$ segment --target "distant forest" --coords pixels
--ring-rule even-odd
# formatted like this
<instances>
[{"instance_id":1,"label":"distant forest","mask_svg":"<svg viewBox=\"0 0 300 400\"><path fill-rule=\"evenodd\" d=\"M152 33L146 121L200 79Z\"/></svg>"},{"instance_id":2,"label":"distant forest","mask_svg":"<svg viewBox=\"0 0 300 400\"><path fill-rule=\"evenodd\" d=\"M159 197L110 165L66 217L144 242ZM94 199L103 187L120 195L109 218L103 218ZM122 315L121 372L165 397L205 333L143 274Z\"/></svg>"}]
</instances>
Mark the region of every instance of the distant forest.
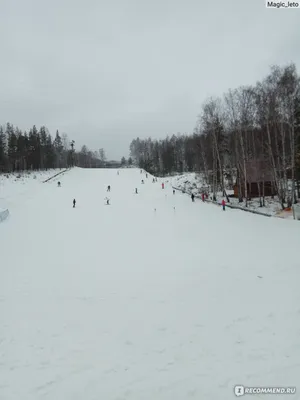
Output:
<instances>
[{"instance_id":1,"label":"distant forest","mask_svg":"<svg viewBox=\"0 0 300 400\"><path fill-rule=\"evenodd\" d=\"M27 132L23 132L19 129L8 122L5 127L0 126L0 172L9 172L46 169L55 168L68 168L76 165L80 167L97 168L105 165L106 158L104 148L97 151L90 151L86 146L82 146L81 150L77 152L75 149L75 141L69 139L66 134L60 135L57 130L54 140L51 136L47 128L43 126L38 130L35 126Z\"/></svg>"},{"instance_id":2,"label":"distant forest","mask_svg":"<svg viewBox=\"0 0 300 400\"><path fill-rule=\"evenodd\" d=\"M232 179L232 186L236 183L238 187L240 201L248 200L252 183L257 184L259 190L264 190L266 180L274 189L274 193L278 194L282 207L296 202L299 195L300 165L300 82L295 65L291 64L284 67L273 66L267 76L261 81L252 86L245 86L230 90L221 97L210 98L203 104L197 120L193 134L174 134L162 140L143 139L137 138L130 143L130 154L133 160L139 167L157 175L166 175L181 172L198 172L203 174L214 195L218 190L225 191L225 181Z\"/></svg>"}]
</instances>

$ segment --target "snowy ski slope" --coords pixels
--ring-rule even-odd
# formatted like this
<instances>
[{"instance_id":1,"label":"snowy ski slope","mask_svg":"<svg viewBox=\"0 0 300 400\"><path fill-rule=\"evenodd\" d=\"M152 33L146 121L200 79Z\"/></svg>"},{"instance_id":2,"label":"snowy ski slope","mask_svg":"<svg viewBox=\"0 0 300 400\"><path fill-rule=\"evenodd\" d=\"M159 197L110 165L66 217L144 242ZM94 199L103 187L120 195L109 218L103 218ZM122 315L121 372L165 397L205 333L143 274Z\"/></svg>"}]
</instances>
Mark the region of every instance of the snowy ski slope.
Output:
<instances>
[{"instance_id":1,"label":"snowy ski slope","mask_svg":"<svg viewBox=\"0 0 300 400\"><path fill-rule=\"evenodd\" d=\"M199 400L223 400L235 398L233 387L238 384L249 386L299 386L296 395L281 395L282 399L300 399L300 301L299 222L260 217L237 210L226 210L198 201L192 203L189 197L178 192L173 196L169 182L162 191L160 180L156 183L136 169L120 170L92 170L76 168L46 184L34 185L11 199L3 186L2 194L10 211L9 218L0 224L0 400L7 400ZM105 196L110 197L111 205L105 206ZM73 197L77 200L76 209L72 208ZM271 395L251 396L268 399ZM111 194L106 192L107 185L111 185ZM59 179L63 187L56 187ZM139 194L133 194L137 186Z\"/></svg>"}]
</instances>

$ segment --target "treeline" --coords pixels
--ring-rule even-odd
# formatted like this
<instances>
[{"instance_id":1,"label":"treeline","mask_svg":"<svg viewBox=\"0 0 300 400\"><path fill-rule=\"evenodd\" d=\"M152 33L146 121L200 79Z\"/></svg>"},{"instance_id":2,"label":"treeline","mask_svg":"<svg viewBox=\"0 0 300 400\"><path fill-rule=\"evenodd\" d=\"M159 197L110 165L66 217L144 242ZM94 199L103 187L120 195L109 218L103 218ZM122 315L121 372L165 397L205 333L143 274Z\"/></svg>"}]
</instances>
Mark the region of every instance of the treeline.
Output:
<instances>
[{"instance_id":1,"label":"treeline","mask_svg":"<svg viewBox=\"0 0 300 400\"><path fill-rule=\"evenodd\" d=\"M299 198L300 160L300 82L295 65L291 64L285 67L273 66L268 76L253 86L244 86L227 92L220 98L210 98L203 105L197 120L193 134L187 135L178 134L159 141L150 139L142 140L138 138L132 141L130 145L130 153L135 162L150 172L159 175L164 175L176 172L199 172L203 174L214 196L218 190L226 191L225 178L231 179L233 185L236 181L240 200L245 199L246 204L251 195L251 188L253 183L257 185L258 192L264 191L266 183L271 184L273 192L278 194L282 207L289 206Z\"/></svg>"},{"instance_id":2,"label":"treeline","mask_svg":"<svg viewBox=\"0 0 300 400\"><path fill-rule=\"evenodd\" d=\"M102 168L106 166L106 162L107 158L106 157L105 150L102 148L96 151L92 151L88 149L86 145L85 144L77 154L75 151L75 165L80 167L83 168Z\"/></svg>"},{"instance_id":3,"label":"treeline","mask_svg":"<svg viewBox=\"0 0 300 400\"><path fill-rule=\"evenodd\" d=\"M80 167L101 167L105 158L105 153L103 149L96 152L92 152L84 145L79 153L75 151L75 140L70 140L66 134L60 135L57 130L54 140L47 128L43 126L38 130L35 126L27 132L23 132L18 128L7 122L6 126L0 126L0 172L9 172L31 170L37 170L55 168L68 168L76 165Z\"/></svg>"}]
</instances>

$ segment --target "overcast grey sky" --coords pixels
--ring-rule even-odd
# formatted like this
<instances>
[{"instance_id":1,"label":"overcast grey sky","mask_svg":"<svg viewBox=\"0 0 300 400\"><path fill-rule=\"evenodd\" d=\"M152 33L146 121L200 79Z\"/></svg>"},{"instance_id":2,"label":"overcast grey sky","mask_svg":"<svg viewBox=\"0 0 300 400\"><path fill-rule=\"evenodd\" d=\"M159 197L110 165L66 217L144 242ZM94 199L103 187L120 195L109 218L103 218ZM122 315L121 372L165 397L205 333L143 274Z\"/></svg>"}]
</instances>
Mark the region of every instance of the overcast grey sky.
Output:
<instances>
[{"instance_id":1,"label":"overcast grey sky","mask_svg":"<svg viewBox=\"0 0 300 400\"><path fill-rule=\"evenodd\" d=\"M268 73L270 65L276 63L282 65L294 61L299 69L300 55L300 9L266 9L265 0L105 0L0 0L0 46L1 50L0 75L0 124L10 122L22 129L28 129L34 124L47 126L53 135L57 129L76 141L77 150L85 143L92 151L104 147L109 159L119 159L123 155L128 156L128 148L132 138L145 137L164 138L167 134L192 132L203 101L210 95L220 95L229 88L254 83Z\"/></svg>"}]
</instances>

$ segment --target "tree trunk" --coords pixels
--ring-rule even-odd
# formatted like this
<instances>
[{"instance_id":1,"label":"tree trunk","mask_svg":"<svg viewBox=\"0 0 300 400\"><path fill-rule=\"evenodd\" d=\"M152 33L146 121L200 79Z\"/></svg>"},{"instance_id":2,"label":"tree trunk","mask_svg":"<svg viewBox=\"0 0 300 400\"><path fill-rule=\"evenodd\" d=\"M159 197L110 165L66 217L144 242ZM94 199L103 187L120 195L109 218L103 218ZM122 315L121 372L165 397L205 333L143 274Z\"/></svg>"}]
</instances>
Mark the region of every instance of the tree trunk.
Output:
<instances>
[{"instance_id":1,"label":"tree trunk","mask_svg":"<svg viewBox=\"0 0 300 400\"><path fill-rule=\"evenodd\" d=\"M263 173L263 184L262 188L263 196L263 207L265 207L265 177Z\"/></svg>"},{"instance_id":2,"label":"tree trunk","mask_svg":"<svg viewBox=\"0 0 300 400\"><path fill-rule=\"evenodd\" d=\"M248 196L247 179L247 171L246 160L246 156L243 137L242 131L240 131L240 143L242 152L243 168L244 177L245 193L245 206L248 207Z\"/></svg>"},{"instance_id":3,"label":"tree trunk","mask_svg":"<svg viewBox=\"0 0 300 400\"><path fill-rule=\"evenodd\" d=\"M280 196L279 191L279 184L278 180L276 167L275 160L272 148L272 143L270 129L268 117L267 115L266 122L267 137L268 143L268 147L269 157L270 159L273 172L274 181L275 185L277 188L278 196ZM273 187L273 182L272 184L272 189Z\"/></svg>"},{"instance_id":4,"label":"tree trunk","mask_svg":"<svg viewBox=\"0 0 300 400\"><path fill-rule=\"evenodd\" d=\"M216 201L216 197L217 183L217 179L216 172L217 170L216 165L215 148L213 148L213 201Z\"/></svg>"}]
</instances>

